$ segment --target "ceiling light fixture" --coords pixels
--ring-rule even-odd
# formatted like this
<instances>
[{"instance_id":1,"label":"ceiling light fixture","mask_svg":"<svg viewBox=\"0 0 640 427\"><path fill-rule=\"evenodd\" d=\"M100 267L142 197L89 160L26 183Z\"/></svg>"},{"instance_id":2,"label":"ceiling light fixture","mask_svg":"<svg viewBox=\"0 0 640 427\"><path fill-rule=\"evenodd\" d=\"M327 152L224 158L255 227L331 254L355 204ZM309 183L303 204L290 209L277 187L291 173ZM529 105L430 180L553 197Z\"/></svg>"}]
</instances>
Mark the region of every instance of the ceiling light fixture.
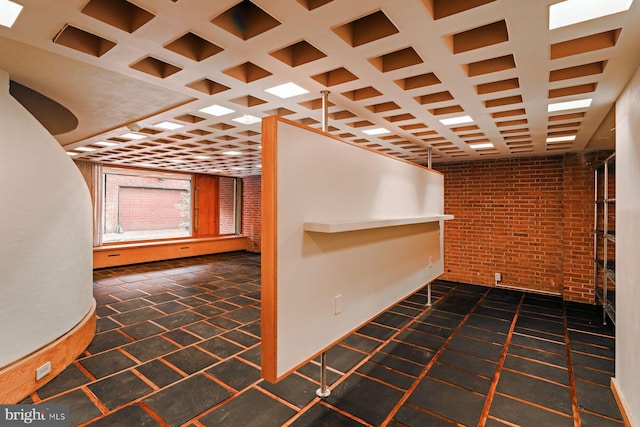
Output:
<instances>
[{"instance_id":1,"label":"ceiling light fixture","mask_svg":"<svg viewBox=\"0 0 640 427\"><path fill-rule=\"evenodd\" d=\"M240 171L246 169L243 167L232 167L231 169L235 171Z\"/></svg>"},{"instance_id":2,"label":"ceiling light fixture","mask_svg":"<svg viewBox=\"0 0 640 427\"><path fill-rule=\"evenodd\" d=\"M438 120L444 125L447 126L461 124L470 123L475 121L469 116L467 115L465 116L461 116L443 119Z\"/></svg>"},{"instance_id":3,"label":"ceiling light fixture","mask_svg":"<svg viewBox=\"0 0 640 427\"><path fill-rule=\"evenodd\" d=\"M222 154L232 156L241 155L242 153L238 151L227 151L222 153Z\"/></svg>"},{"instance_id":4,"label":"ceiling light fixture","mask_svg":"<svg viewBox=\"0 0 640 427\"><path fill-rule=\"evenodd\" d=\"M291 82L280 85L265 90L265 91L272 94L284 99L296 96L303 94L309 93L309 91Z\"/></svg>"},{"instance_id":5,"label":"ceiling light fixture","mask_svg":"<svg viewBox=\"0 0 640 427\"><path fill-rule=\"evenodd\" d=\"M83 152L88 152L95 151L95 148L94 148L83 146L84 147L79 147L75 148L75 150Z\"/></svg>"},{"instance_id":6,"label":"ceiling light fixture","mask_svg":"<svg viewBox=\"0 0 640 427\"><path fill-rule=\"evenodd\" d=\"M0 25L11 28L17 19L23 8L23 6L9 0L0 0Z\"/></svg>"},{"instance_id":7,"label":"ceiling light fixture","mask_svg":"<svg viewBox=\"0 0 640 427\"><path fill-rule=\"evenodd\" d=\"M119 136L122 138L134 140L137 140L146 138L148 136L136 133L130 133L132 132L128 133L126 133Z\"/></svg>"},{"instance_id":8,"label":"ceiling light fixture","mask_svg":"<svg viewBox=\"0 0 640 427\"><path fill-rule=\"evenodd\" d=\"M561 2L553 4L549 6L549 29L551 30L591 20L610 15L628 10L634 0L566 0Z\"/></svg>"},{"instance_id":9,"label":"ceiling light fixture","mask_svg":"<svg viewBox=\"0 0 640 427\"><path fill-rule=\"evenodd\" d=\"M208 171L211 173L220 173L224 172L220 169L213 169Z\"/></svg>"},{"instance_id":10,"label":"ceiling light fixture","mask_svg":"<svg viewBox=\"0 0 640 427\"><path fill-rule=\"evenodd\" d=\"M102 147L107 147L116 146L117 144L118 143L107 141L98 141L93 144Z\"/></svg>"},{"instance_id":11,"label":"ceiling light fixture","mask_svg":"<svg viewBox=\"0 0 640 427\"><path fill-rule=\"evenodd\" d=\"M380 135L390 133L390 132L388 129L384 128L375 128L373 129L363 130L363 133L373 136L376 135Z\"/></svg>"},{"instance_id":12,"label":"ceiling light fixture","mask_svg":"<svg viewBox=\"0 0 640 427\"><path fill-rule=\"evenodd\" d=\"M589 107L591 105L592 99L591 98L587 99L578 100L555 103L548 105L548 112L552 112L568 110L574 109L585 108Z\"/></svg>"},{"instance_id":13,"label":"ceiling light fixture","mask_svg":"<svg viewBox=\"0 0 640 427\"><path fill-rule=\"evenodd\" d=\"M74 152L69 151L69 152L66 153L70 156L75 156L79 154L80 153Z\"/></svg>"},{"instance_id":14,"label":"ceiling light fixture","mask_svg":"<svg viewBox=\"0 0 640 427\"><path fill-rule=\"evenodd\" d=\"M494 148L494 144L492 143L477 143L473 144L469 144L469 147L476 150L483 149Z\"/></svg>"},{"instance_id":15,"label":"ceiling light fixture","mask_svg":"<svg viewBox=\"0 0 640 427\"><path fill-rule=\"evenodd\" d=\"M210 156L200 155L193 157L198 160L205 160L210 159Z\"/></svg>"},{"instance_id":16,"label":"ceiling light fixture","mask_svg":"<svg viewBox=\"0 0 640 427\"><path fill-rule=\"evenodd\" d=\"M168 121L163 121L152 126L159 128L167 130L175 130L184 127L183 125L176 123Z\"/></svg>"},{"instance_id":17,"label":"ceiling light fixture","mask_svg":"<svg viewBox=\"0 0 640 427\"><path fill-rule=\"evenodd\" d=\"M576 139L576 135L571 135L567 136L553 137L548 137L546 140L547 143L551 143L568 141L572 141Z\"/></svg>"},{"instance_id":18,"label":"ceiling light fixture","mask_svg":"<svg viewBox=\"0 0 640 427\"><path fill-rule=\"evenodd\" d=\"M219 105L213 105L200 109L199 111L210 115L217 116L222 116L236 111Z\"/></svg>"},{"instance_id":19,"label":"ceiling light fixture","mask_svg":"<svg viewBox=\"0 0 640 427\"><path fill-rule=\"evenodd\" d=\"M231 120L247 125L249 125L260 122L261 120L260 118L250 115L245 115L238 117Z\"/></svg>"}]
</instances>

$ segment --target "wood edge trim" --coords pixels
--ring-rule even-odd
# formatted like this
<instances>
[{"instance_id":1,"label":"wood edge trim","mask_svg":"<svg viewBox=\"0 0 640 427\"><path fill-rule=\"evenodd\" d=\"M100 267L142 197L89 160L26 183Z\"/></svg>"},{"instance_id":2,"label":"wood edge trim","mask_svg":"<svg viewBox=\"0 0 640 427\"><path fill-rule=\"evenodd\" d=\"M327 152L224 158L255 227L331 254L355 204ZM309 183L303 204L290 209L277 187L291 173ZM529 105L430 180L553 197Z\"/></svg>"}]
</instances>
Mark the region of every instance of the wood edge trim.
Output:
<instances>
[{"instance_id":1,"label":"wood edge trim","mask_svg":"<svg viewBox=\"0 0 640 427\"><path fill-rule=\"evenodd\" d=\"M633 427L631 420L632 419L625 400L623 396L620 392L615 377L612 377L610 383L613 394L618 407L622 416L625 427Z\"/></svg>"},{"instance_id":2,"label":"wood edge trim","mask_svg":"<svg viewBox=\"0 0 640 427\"><path fill-rule=\"evenodd\" d=\"M262 233L261 293L262 297L261 310L261 326L262 346L261 357L262 377L269 382L275 382L277 375L277 149L278 117L272 116L262 120L262 162L263 166L261 183Z\"/></svg>"},{"instance_id":3,"label":"wood edge trim","mask_svg":"<svg viewBox=\"0 0 640 427\"><path fill-rule=\"evenodd\" d=\"M16 404L53 379L71 364L87 347L95 336L96 326L96 302L93 298L92 306L82 320L66 333L43 347L1 369L0 374L0 383L3 387L0 391L0 404ZM52 371L39 381L35 380L35 369L48 361L52 362Z\"/></svg>"},{"instance_id":4,"label":"wood edge trim","mask_svg":"<svg viewBox=\"0 0 640 427\"><path fill-rule=\"evenodd\" d=\"M271 116L263 119L263 124L266 119L272 119L279 121L313 132L317 133L343 143L389 158L409 165L415 167L429 171L437 174L443 176L444 173L409 161L392 156L388 154L377 151L368 147L359 145L318 129L312 128L306 125L278 116ZM263 168L264 166L264 160L263 162Z\"/></svg>"}]
</instances>

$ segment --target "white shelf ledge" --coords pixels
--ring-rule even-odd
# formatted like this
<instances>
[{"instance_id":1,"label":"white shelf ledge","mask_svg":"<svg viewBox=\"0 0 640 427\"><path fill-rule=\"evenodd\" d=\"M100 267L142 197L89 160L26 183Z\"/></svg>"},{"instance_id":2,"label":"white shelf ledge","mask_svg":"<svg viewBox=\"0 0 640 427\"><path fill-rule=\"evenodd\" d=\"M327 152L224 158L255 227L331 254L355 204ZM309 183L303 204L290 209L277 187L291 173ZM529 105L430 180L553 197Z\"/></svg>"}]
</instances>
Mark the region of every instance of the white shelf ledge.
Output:
<instances>
[{"instance_id":1,"label":"white shelf ledge","mask_svg":"<svg viewBox=\"0 0 640 427\"><path fill-rule=\"evenodd\" d=\"M331 233L336 233L387 227L434 222L442 220L450 220L455 217L452 215L431 215L429 216L402 218L396 218L388 219L380 218L357 220L331 221L324 221L304 222L303 229L308 232Z\"/></svg>"}]
</instances>

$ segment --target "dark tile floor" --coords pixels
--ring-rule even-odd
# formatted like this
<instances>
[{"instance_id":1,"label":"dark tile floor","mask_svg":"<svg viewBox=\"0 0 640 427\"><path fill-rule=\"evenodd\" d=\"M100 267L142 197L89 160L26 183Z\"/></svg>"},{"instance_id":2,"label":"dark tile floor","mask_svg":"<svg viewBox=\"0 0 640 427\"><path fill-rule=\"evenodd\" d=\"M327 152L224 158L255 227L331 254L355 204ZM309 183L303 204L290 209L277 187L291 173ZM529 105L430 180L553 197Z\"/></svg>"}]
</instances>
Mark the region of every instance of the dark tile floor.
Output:
<instances>
[{"instance_id":1,"label":"dark tile floor","mask_svg":"<svg viewBox=\"0 0 640 427\"><path fill-rule=\"evenodd\" d=\"M601 324L601 312L593 306L567 303L558 298L440 281L433 283L434 306L426 307L426 289L419 291L381 315L328 351L330 397L323 399L316 397L320 366L314 360L275 385L260 380L260 255L238 252L232 253L95 271L94 293L98 303L98 335L74 364L23 402L69 403L72 425L111 426L328 426L388 425L393 426L566 426L622 426L621 417L608 384L614 372L614 330Z\"/></svg>"}]
</instances>

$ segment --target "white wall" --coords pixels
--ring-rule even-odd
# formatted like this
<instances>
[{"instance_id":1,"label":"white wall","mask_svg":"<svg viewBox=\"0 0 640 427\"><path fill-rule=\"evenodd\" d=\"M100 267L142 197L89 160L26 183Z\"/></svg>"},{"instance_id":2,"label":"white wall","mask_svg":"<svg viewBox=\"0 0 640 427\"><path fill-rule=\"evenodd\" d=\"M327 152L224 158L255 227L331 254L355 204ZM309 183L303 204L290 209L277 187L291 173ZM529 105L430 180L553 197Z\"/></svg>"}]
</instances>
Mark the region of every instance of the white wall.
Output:
<instances>
[{"instance_id":1,"label":"white wall","mask_svg":"<svg viewBox=\"0 0 640 427\"><path fill-rule=\"evenodd\" d=\"M615 381L631 417L636 423L640 422L640 387L638 383L640 376L640 196L640 68L631 80L616 104L616 255L616 374Z\"/></svg>"},{"instance_id":2,"label":"white wall","mask_svg":"<svg viewBox=\"0 0 640 427\"><path fill-rule=\"evenodd\" d=\"M0 69L0 358L0 368L12 363L67 333L88 313L94 303L92 291L92 216L89 192L78 170L55 139L9 94L9 75Z\"/></svg>"}]
</instances>

